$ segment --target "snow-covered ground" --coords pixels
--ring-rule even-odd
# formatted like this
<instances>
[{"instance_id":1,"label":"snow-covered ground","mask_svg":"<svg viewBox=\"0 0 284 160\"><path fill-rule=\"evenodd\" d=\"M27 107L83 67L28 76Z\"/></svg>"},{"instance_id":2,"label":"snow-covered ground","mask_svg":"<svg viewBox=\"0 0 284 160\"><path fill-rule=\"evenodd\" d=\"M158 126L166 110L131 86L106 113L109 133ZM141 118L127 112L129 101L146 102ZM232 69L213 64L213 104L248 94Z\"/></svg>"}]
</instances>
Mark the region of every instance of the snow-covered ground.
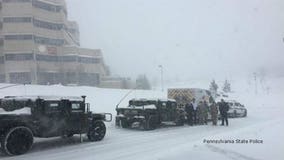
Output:
<instances>
[{"instance_id":1,"label":"snow-covered ground","mask_svg":"<svg viewBox=\"0 0 284 160\"><path fill-rule=\"evenodd\" d=\"M208 126L200 126L164 127L151 131L144 131L116 128L113 122L107 124L107 134L103 141L93 143L89 142L80 143L79 136L68 139L57 138L45 139L37 139L31 151L24 155L13 157L7 157L0 154L0 159L7 160L59 160L63 159L74 160L78 159L83 160L97 159L106 160L119 159L126 160L130 159L145 160L197 159L203 159L201 160L214 159L225 160L229 159L238 160L253 160L258 159L265 160L267 159L280 160L284 159L284 135L283 114L284 112L282 100L284 96L283 79L275 79L269 83L270 88L269 92L259 89L257 95L251 86L241 81L236 81L232 84L234 92L230 96L244 104L248 110L248 118L243 118L229 119L229 127L206 125ZM87 95L87 100L91 105L94 112L109 112L115 114L115 107L122 97L129 92L129 90L107 89L103 89L91 87L66 87L58 85L50 86L20 85L0 90L0 97L11 95L50 95L73 96ZM130 98L166 98L167 93L159 91L142 91L134 91L122 102L121 106L125 106ZM0 84L0 88L10 85L8 84ZM195 87L189 83L184 87ZM204 88L208 88L208 83L204 83ZM244 143L237 143L238 140ZM257 139L259 143L255 143Z\"/></svg>"}]
</instances>

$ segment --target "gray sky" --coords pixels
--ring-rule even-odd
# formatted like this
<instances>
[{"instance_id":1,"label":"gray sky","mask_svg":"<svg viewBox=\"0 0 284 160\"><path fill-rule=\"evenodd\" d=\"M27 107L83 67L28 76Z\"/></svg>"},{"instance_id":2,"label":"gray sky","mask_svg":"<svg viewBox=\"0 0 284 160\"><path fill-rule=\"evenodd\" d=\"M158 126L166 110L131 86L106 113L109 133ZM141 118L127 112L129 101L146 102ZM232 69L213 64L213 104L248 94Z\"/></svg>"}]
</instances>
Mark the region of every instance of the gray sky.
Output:
<instances>
[{"instance_id":1,"label":"gray sky","mask_svg":"<svg viewBox=\"0 0 284 160\"><path fill-rule=\"evenodd\" d=\"M66 0L69 8L69 19L77 21L80 25L81 39L81 43L82 47L94 48L101 48L104 54L105 61L111 68L112 73L127 76L134 77L138 74L146 74L149 76L159 78L159 72L158 64L164 65L166 79L211 78L224 78L229 77L235 74L240 75L246 75L261 68L279 75L280 73L284 76L284 45L283 41L284 33L284 0L278 0L165 0Z\"/></svg>"}]
</instances>

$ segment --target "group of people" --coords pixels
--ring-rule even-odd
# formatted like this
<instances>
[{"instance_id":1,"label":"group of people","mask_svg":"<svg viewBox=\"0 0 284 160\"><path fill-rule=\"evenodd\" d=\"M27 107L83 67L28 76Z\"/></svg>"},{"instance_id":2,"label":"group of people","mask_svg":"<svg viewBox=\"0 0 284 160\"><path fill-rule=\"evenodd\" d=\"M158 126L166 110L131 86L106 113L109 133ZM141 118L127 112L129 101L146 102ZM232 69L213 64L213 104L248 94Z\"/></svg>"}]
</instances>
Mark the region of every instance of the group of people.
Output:
<instances>
[{"instance_id":1,"label":"group of people","mask_svg":"<svg viewBox=\"0 0 284 160\"><path fill-rule=\"evenodd\" d=\"M213 100L209 105L206 100L202 100L197 103L195 99L193 98L190 102L185 105L185 110L187 118L188 124L191 125L207 125L208 119L208 113L210 113L212 122L213 125L217 125L218 117L218 110L219 110L222 122L221 125L224 125L224 122L226 122L226 126L228 126L228 118L227 113L229 109L229 107L227 103L222 99L221 102L217 103Z\"/></svg>"}]
</instances>

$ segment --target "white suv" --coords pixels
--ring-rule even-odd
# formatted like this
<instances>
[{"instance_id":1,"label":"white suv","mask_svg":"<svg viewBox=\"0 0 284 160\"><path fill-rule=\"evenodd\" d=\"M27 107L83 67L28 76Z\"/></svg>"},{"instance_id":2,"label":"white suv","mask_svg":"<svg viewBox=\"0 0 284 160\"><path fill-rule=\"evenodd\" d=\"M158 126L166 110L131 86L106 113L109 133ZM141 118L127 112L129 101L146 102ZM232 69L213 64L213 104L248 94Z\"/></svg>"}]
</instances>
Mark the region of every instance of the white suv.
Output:
<instances>
[{"instance_id":1,"label":"white suv","mask_svg":"<svg viewBox=\"0 0 284 160\"><path fill-rule=\"evenodd\" d=\"M245 106L238 102L234 100L227 100L229 101L225 101L227 102L229 106L228 117L233 117L231 118L240 117L246 117L247 115L247 108L246 110Z\"/></svg>"}]
</instances>

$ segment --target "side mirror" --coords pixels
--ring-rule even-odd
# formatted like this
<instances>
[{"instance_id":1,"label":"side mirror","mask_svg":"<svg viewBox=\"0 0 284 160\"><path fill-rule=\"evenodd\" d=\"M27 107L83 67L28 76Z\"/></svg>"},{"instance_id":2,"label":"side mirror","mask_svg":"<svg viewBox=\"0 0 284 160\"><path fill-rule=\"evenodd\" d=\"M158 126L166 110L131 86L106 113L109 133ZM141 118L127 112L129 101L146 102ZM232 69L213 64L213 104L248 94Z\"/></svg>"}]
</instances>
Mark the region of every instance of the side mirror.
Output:
<instances>
[{"instance_id":1,"label":"side mirror","mask_svg":"<svg viewBox=\"0 0 284 160\"><path fill-rule=\"evenodd\" d=\"M107 122L111 122L112 120L112 114L110 113L104 113L105 117L105 121Z\"/></svg>"},{"instance_id":2,"label":"side mirror","mask_svg":"<svg viewBox=\"0 0 284 160\"><path fill-rule=\"evenodd\" d=\"M90 104L89 103L85 103L86 111L86 113L89 113L90 111Z\"/></svg>"}]
</instances>

